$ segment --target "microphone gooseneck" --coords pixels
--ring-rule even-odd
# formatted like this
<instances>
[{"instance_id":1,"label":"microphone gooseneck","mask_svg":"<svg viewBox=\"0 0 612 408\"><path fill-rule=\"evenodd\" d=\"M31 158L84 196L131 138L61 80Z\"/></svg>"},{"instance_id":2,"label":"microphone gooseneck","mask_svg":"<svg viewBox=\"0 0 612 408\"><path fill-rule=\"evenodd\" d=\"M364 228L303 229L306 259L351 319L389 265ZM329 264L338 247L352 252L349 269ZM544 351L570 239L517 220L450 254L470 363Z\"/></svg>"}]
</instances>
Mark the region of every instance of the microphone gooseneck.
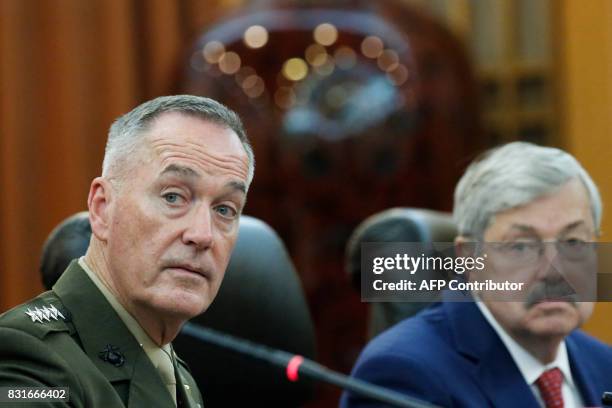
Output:
<instances>
[{"instance_id":1,"label":"microphone gooseneck","mask_svg":"<svg viewBox=\"0 0 612 408\"><path fill-rule=\"evenodd\" d=\"M298 381L300 375L337 386L370 399L396 407L407 408L436 408L436 406L382 387L333 371L313 361L300 356L243 339L192 323L186 323L182 329L183 333L204 342L234 351L269 363L284 368L287 378L292 382Z\"/></svg>"}]
</instances>

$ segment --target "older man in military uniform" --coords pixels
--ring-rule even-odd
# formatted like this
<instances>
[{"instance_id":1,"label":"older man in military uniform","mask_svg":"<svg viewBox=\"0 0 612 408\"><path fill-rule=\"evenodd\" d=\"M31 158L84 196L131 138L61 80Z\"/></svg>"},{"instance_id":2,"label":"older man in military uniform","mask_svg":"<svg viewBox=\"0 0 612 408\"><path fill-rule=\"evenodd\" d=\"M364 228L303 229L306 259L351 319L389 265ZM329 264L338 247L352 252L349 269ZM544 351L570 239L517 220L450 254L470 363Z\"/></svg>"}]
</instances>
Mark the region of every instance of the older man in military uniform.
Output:
<instances>
[{"instance_id":1,"label":"older man in military uniform","mask_svg":"<svg viewBox=\"0 0 612 408\"><path fill-rule=\"evenodd\" d=\"M217 293L237 236L238 222L253 175L254 163L253 154L239 118L221 104L206 98L185 95L159 98L145 103L118 119L110 129L101 177L92 180L88 200L92 237L86 255L71 264L52 290L0 316L0 387L68 387L69 405L76 407L141 407L202 406L202 397L186 366L172 350L171 343L185 321L207 309Z\"/></svg>"}]
</instances>

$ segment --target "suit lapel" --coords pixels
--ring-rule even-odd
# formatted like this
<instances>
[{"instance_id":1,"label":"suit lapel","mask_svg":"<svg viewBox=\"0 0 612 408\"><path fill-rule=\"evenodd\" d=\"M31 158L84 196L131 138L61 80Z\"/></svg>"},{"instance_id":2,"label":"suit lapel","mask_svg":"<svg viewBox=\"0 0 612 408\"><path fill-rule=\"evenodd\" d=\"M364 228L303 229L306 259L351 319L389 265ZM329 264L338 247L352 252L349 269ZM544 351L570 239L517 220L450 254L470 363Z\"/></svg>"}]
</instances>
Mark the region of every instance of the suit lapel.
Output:
<instances>
[{"instance_id":1,"label":"suit lapel","mask_svg":"<svg viewBox=\"0 0 612 408\"><path fill-rule=\"evenodd\" d=\"M571 335L566 338L566 344L568 352L568 356L573 379L580 392L585 406L601 406L601 395L598 395L597 389L603 389L603 386L598 386L600 382L598 378L593 373L597 372L590 364L589 359L583 358L576 358L579 354L579 346L576 341L575 336Z\"/></svg>"},{"instance_id":2,"label":"suit lapel","mask_svg":"<svg viewBox=\"0 0 612 408\"><path fill-rule=\"evenodd\" d=\"M483 390L495 407L503 408L520 407L527 407L540 408L531 389L524 379L518 368L505 348L502 349L492 349L488 356L483 357L479 366L478 375Z\"/></svg>"},{"instance_id":3,"label":"suit lapel","mask_svg":"<svg viewBox=\"0 0 612 408\"><path fill-rule=\"evenodd\" d=\"M83 349L93 363L115 387L122 382L129 382L129 406L173 406L173 401L163 382L144 351L103 295L77 263L73 261L56 284L53 289L63 304L69 311ZM124 361L120 364L116 359L105 358L104 353L109 351L109 347L122 356Z\"/></svg>"},{"instance_id":4,"label":"suit lapel","mask_svg":"<svg viewBox=\"0 0 612 408\"><path fill-rule=\"evenodd\" d=\"M445 302L444 307L450 323L453 340L456 344L459 351L474 368L475 384L482 390L493 406L499 408L529 407L540 408L533 393L501 340L473 302Z\"/></svg>"}]
</instances>

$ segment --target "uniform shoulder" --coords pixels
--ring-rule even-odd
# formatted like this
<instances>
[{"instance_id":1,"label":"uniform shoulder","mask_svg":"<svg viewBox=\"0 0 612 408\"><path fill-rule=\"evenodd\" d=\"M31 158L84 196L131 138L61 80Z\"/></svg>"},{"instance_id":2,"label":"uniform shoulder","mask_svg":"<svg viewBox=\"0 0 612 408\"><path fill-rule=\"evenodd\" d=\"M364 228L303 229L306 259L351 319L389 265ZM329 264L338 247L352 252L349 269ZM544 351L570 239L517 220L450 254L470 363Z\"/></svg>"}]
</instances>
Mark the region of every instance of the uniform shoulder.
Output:
<instances>
[{"instance_id":1,"label":"uniform shoulder","mask_svg":"<svg viewBox=\"0 0 612 408\"><path fill-rule=\"evenodd\" d=\"M0 328L9 328L25 332L42 340L49 333L62 331L71 332L71 327L67 324L70 320L70 315L68 311L54 292L50 291L43 293L29 301L15 307L0 315Z\"/></svg>"}]
</instances>

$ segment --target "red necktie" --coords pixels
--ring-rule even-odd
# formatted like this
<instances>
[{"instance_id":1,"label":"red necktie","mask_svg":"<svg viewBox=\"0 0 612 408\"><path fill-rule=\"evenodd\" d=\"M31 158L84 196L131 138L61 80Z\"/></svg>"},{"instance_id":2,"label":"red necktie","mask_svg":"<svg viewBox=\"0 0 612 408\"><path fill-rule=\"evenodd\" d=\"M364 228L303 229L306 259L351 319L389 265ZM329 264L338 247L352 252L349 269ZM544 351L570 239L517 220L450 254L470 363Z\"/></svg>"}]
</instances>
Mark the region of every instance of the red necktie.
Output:
<instances>
[{"instance_id":1,"label":"red necktie","mask_svg":"<svg viewBox=\"0 0 612 408\"><path fill-rule=\"evenodd\" d=\"M559 368L554 368L546 371L536 380L536 384L538 387L546 408L563 408L564 406L561 387L563 382L563 375Z\"/></svg>"}]
</instances>

